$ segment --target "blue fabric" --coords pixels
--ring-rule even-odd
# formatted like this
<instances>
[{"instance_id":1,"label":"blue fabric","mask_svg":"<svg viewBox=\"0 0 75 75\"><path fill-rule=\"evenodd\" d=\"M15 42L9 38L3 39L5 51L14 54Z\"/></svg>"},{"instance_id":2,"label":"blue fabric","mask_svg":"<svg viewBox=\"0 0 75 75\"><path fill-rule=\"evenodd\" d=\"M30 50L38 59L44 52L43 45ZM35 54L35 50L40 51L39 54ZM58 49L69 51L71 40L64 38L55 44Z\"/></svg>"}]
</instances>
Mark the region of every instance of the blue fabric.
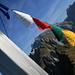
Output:
<instances>
[{"instance_id":1,"label":"blue fabric","mask_svg":"<svg viewBox=\"0 0 75 75\"><path fill-rule=\"evenodd\" d=\"M5 10L9 10L9 8L0 3L0 7L4 8Z\"/></svg>"},{"instance_id":2,"label":"blue fabric","mask_svg":"<svg viewBox=\"0 0 75 75\"><path fill-rule=\"evenodd\" d=\"M9 11L5 9L1 7L0 6L0 11L2 11L2 13L8 18L6 19L10 19L10 17L8 12Z\"/></svg>"}]
</instances>

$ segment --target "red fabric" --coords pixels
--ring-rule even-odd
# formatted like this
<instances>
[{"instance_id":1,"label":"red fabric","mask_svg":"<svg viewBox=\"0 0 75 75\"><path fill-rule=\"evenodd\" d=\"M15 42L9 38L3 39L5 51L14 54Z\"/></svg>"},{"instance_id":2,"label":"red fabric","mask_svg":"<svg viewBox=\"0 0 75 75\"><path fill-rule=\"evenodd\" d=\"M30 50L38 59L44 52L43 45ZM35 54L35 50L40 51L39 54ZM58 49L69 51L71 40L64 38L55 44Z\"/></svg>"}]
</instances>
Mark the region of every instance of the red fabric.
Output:
<instances>
[{"instance_id":1,"label":"red fabric","mask_svg":"<svg viewBox=\"0 0 75 75\"><path fill-rule=\"evenodd\" d=\"M33 20L36 24L40 30L49 29L47 28L51 28L53 27L45 22L39 20L33 17L32 18Z\"/></svg>"}]
</instances>

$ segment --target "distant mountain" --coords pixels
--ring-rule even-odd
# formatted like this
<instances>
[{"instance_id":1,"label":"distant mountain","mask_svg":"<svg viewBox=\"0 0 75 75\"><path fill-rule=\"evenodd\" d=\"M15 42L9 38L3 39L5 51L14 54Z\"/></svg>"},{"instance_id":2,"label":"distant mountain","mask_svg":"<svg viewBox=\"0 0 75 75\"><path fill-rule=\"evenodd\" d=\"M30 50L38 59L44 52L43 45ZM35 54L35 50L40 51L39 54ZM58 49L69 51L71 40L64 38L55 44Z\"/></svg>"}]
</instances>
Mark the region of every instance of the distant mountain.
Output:
<instances>
[{"instance_id":1,"label":"distant mountain","mask_svg":"<svg viewBox=\"0 0 75 75\"><path fill-rule=\"evenodd\" d=\"M73 4L68 7L70 8L67 8L67 17L64 21L60 23L56 23L56 25L58 25L62 27L63 28L69 29L75 32L75 1Z\"/></svg>"},{"instance_id":2,"label":"distant mountain","mask_svg":"<svg viewBox=\"0 0 75 75\"><path fill-rule=\"evenodd\" d=\"M32 45L31 44L32 48L31 52L29 56L39 65L48 73L50 74L48 75L75 75L75 47L69 47L67 44L66 42L66 44L61 42L57 41L56 37L54 36L50 29L48 30L47 30L41 34L37 37L36 36L35 41ZM75 32L74 28L75 26L75 9L74 11L75 5L75 1L72 6L71 4L67 10L67 13L68 17L61 23L55 23L58 25L62 27L62 28L69 29Z\"/></svg>"}]
</instances>

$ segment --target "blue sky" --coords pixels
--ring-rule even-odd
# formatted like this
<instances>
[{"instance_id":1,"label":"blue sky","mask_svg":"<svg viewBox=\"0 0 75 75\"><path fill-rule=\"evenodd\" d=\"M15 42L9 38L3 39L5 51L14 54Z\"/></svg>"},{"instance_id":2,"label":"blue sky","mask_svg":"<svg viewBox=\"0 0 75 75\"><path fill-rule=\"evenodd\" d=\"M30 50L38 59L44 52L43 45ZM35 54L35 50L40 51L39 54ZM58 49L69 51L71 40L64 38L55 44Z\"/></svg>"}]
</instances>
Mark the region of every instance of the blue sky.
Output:
<instances>
[{"instance_id":1,"label":"blue sky","mask_svg":"<svg viewBox=\"0 0 75 75\"><path fill-rule=\"evenodd\" d=\"M39 19L45 22L52 23L52 24L57 22L61 22L67 17L66 14L66 10L69 6L70 5L75 1L75 0L10 0L4 1L6 0L1 0L0 3L1 3L8 7L12 9L17 10L30 15ZM29 54L31 50L31 45L34 41L35 37L39 35L39 34L43 32L44 31L40 31L37 27L36 24L31 24L29 28L26 28L24 25L17 17L12 11L9 11L9 12L11 19L9 20L7 20L5 16L0 12L0 16L1 16L3 21L8 33L9 38L19 47L27 54ZM0 20L0 30L5 34L6 34L2 24Z\"/></svg>"}]
</instances>

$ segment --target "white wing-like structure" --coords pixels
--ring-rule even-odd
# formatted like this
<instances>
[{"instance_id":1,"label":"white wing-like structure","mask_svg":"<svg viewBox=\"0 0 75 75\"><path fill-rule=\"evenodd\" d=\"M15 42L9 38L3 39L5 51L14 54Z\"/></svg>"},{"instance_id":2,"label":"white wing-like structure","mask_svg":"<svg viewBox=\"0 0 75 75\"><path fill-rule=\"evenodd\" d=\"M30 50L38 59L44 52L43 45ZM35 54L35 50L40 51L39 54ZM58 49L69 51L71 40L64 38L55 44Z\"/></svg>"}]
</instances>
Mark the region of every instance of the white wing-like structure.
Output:
<instances>
[{"instance_id":1,"label":"white wing-like structure","mask_svg":"<svg viewBox=\"0 0 75 75\"><path fill-rule=\"evenodd\" d=\"M1 32L0 33L0 72L4 75L48 75L48 73L47 73L38 65L27 55L17 46L6 36Z\"/></svg>"},{"instance_id":2,"label":"white wing-like structure","mask_svg":"<svg viewBox=\"0 0 75 75\"><path fill-rule=\"evenodd\" d=\"M28 14L23 13L19 11L13 10L12 10L18 17L25 25L27 28L30 24L34 23L34 22L31 16Z\"/></svg>"}]
</instances>

